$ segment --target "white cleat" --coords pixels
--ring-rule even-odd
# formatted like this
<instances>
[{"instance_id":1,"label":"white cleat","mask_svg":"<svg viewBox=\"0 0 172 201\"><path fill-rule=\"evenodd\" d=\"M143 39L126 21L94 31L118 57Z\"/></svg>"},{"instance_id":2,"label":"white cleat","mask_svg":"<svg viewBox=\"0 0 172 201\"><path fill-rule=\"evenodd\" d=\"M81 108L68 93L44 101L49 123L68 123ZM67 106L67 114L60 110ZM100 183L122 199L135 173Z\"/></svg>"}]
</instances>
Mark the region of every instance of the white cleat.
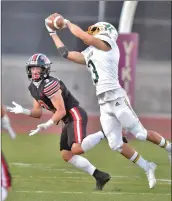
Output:
<instances>
[{"instance_id":1,"label":"white cleat","mask_svg":"<svg viewBox=\"0 0 172 201\"><path fill-rule=\"evenodd\" d=\"M155 172L155 170L157 166L155 163L151 162L149 162L149 168L147 172L146 173L147 178L149 183L149 187L151 190L154 186L155 188L156 183Z\"/></svg>"}]
</instances>

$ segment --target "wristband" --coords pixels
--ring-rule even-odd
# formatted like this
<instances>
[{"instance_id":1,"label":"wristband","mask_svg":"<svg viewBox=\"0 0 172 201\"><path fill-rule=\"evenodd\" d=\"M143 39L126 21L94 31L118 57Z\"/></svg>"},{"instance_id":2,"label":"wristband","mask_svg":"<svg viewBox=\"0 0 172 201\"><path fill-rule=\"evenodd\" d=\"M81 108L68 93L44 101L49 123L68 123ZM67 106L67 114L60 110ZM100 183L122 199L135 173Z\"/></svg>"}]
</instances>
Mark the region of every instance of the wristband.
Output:
<instances>
[{"instance_id":1,"label":"wristband","mask_svg":"<svg viewBox=\"0 0 172 201\"><path fill-rule=\"evenodd\" d=\"M30 114L31 116L31 110L27 109L24 109L23 107L23 112L22 113L29 116Z\"/></svg>"},{"instance_id":2,"label":"wristband","mask_svg":"<svg viewBox=\"0 0 172 201\"><path fill-rule=\"evenodd\" d=\"M62 57L67 58L68 55L68 51L66 47L64 46L58 48L57 49L59 53Z\"/></svg>"},{"instance_id":3,"label":"wristband","mask_svg":"<svg viewBox=\"0 0 172 201\"><path fill-rule=\"evenodd\" d=\"M45 123L45 124L47 128L53 125L54 125L54 121L51 119L49 120Z\"/></svg>"}]
</instances>

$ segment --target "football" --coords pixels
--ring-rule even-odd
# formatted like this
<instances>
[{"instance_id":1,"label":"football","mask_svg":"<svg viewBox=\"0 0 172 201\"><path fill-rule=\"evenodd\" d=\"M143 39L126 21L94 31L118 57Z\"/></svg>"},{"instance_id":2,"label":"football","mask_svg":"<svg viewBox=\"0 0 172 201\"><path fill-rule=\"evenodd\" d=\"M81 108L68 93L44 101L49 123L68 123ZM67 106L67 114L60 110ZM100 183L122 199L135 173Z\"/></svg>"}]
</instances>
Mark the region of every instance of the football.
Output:
<instances>
[{"instance_id":1,"label":"football","mask_svg":"<svg viewBox=\"0 0 172 201\"><path fill-rule=\"evenodd\" d=\"M64 24L64 19L61 15L57 14L56 15L52 15L50 18L46 19L47 23L50 28L54 30L59 29L59 30L63 28Z\"/></svg>"}]
</instances>

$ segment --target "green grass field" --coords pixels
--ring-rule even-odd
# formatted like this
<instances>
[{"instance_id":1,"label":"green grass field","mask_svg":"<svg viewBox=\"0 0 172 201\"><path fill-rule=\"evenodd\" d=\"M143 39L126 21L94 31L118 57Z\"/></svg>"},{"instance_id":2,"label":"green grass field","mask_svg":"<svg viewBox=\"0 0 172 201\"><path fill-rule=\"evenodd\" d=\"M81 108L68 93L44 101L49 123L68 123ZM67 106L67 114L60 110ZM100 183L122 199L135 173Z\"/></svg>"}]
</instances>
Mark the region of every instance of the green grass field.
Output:
<instances>
[{"instance_id":1,"label":"green grass field","mask_svg":"<svg viewBox=\"0 0 172 201\"><path fill-rule=\"evenodd\" d=\"M85 155L96 167L106 171L112 175L112 179L107 185L102 192L94 192L95 180L90 176L66 163L61 159L59 149L59 135L37 135L33 136L19 135L15 141L10 140L9 136L4 134L2 137L2 149L8 162L13 179L13 187L9 194L8 201L163 201L171 201L171 170L166 152L163 150L147 142L132 141L130 142L146 159L154 161L158 166L156 173L157 179L158 179L156 188L149 190L146 177L143 171L131 162L125 159L119 154L110 150L106 141L102 141L99 145Z\"/></svg>"}]
</instances>

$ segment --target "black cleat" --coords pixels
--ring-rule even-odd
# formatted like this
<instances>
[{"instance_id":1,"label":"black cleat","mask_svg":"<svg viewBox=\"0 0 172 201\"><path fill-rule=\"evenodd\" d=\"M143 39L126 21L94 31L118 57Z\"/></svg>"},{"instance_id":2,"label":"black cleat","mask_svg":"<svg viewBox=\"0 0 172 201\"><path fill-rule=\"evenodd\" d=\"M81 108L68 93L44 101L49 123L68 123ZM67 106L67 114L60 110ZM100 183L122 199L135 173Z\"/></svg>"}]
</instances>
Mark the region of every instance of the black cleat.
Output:
<instances>
[{"instance_id":1,"label":"black cleat","mask_svg":"<svg viewBox=\"0 0 172 201\"><path fill-rule=\"evenodd\" d=\"M102 191L105 185L111 178L110 174L100 171L98 171L95 177L96 181L96 186L95 190L100 191Z\"/></svg>"}]
</instances>

